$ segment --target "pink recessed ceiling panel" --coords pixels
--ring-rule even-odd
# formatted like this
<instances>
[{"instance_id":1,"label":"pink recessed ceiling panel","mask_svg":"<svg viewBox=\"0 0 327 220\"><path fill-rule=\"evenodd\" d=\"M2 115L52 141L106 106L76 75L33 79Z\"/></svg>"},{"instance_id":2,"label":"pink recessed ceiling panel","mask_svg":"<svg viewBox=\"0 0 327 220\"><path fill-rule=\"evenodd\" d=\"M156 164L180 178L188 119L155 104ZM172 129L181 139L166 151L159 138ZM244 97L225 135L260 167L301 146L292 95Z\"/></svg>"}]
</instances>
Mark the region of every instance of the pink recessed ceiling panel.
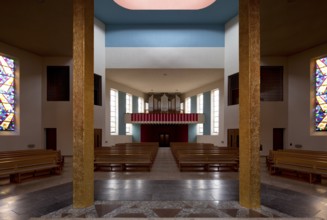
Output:
<instances>
[{"instance_id":1,"label":"pink recessed ceiling panel","mask_svg":"<svg viewBox=\"0 0 327 220\"><path fill-rule=\"evenodd\" d=\"M122 7L123 7L130 10L197 10L205 8L209 6L215 2L217 0L114 0L114 2Z\"/></svg>"}]
</instances>

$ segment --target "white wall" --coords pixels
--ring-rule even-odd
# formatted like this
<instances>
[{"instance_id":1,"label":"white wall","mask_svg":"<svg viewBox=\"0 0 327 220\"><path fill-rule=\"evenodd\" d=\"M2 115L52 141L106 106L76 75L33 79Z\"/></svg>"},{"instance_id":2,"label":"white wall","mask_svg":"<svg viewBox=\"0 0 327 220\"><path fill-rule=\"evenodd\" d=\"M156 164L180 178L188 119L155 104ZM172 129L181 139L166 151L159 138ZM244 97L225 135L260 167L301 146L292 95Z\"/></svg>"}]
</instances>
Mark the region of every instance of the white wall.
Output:
<instances>
[{"instance_id":1,"label":"white wall","mask_svg":"<svg viewBox=\"0 0 327 220\"><path fill-rule=\"evenodd\" d=\"M327 56L327 43L318 47L313 48L289 57L288 64L289 79L288 110L289 135L288 144L290 148L293 148L297 144L303 145L302 149L327 151L326 145L327 141L327 132L313 132L309 129L314 127L314 119L312 119L314 94L310 92L311 79L313 81L313 66L311 66L314 58L318 58L321 56ZM309 97L311 93L313 97ZM293 146L290 146L291 142Z\"/></svg>"},{"instance_id":2,"label":"white wall","mask_svg":"<svg viewBox=\"0 0 327 220\"><path fill-rule=\"evenodd\" d=\"M263 57L261 60L261 66L284 66L284 100L281 102L261 102L260 111L261 116L260 125L260 142L263 148L261 152L262 155L267 155L272 148L273 144L273 128L285 128L284 143L285 148L288 140L287 136L288 132L287 125L287 105L288 79L287 58L283 57ZM225 93L225 133L224 137L225 145L227 145L227 129L239 128L239 105L227 106L228 98L228 76L239 72L239 29L238 16L226 23L225 30L225 73L224 77ZM241 93L242 88L240 88Z\"/></svg>"},{"instance_id":3,"label":"white wall","mask_svg":"<svg viewBox=\"0 0 327 220\"><path fill-rule=\"evenodd\" d=\"M227 129L232 129L239 128L239 105L228 106L228 76L239 72L239 27L238 16L235 17L225 24L225 64L224 85L224 89L225 98L224 100L225 105L224 113L225 111L224 119L225 117L224 136L224 143L227 147Z\"/></svg>"},{"instance_id":4,"label":"white wall","mask_svg":"<svg viewBox=\"0 0 327 220\"><path fill-rule=\"evenodd\" d=\"M106 57L105 50L105 26L102 22L95 18L94 19L94 73L98 75L102 76L102 106L100 106L94 105L94 128L98 129L102 129L102 145L105 145L106 135L105 127L106 107L109 112L109 109L106 104L105 100L106 82L106 67L105 55Z\"/></svg>"},{"instance_id":5,"label":"white wall","mask_svg":"<svg viewBox=\"0 0 327 220\"><path fill-rule=\"evenodd\" d=\"M287 121L288 117L288 110L287 112L288 104L288 74L287 57L261 57L261 66L284 66L283 85L283 101L274 102L262 101L260 107L261 114L260 127L260 138L263 149L261 153L263 155L269 155L269 150L273 150L273 128L284 128L284 148L287 148L288 138L287 140L288 134L288 125Z\"/></svg>"},{"instance_id":6,"label":"white wall","mask_svg":"<svg viewBox=\"0 0 327 220\"><path fill-rule=\"evenodd\" d=\"M17 150L28 149L27 145L33 144L37 148L42 148L42 132L41 125L42 121L41 100L41 85L42 61L43 61L41 57L23 50L11 46L4 43L0 42L0 52L2 55L6 55L15 59L18 63L18 77L19 83L17 84L19 92L16 96L17 108L19 114L16 118L19 131L17 132L1 132L0 137L0 151Z\"/></svg>"},{"instance_id":7,"label":"white wall","mask_svg":"<svg viewBox=\"0 0 327 220\"><path fill-rule=\"evenodd\" d=\"M57 150L61 150L62 155L72 155L73 143L73 106L72 102L73 96L72 97L73 85L73 69L72 65L73 65L71 57L48 57L44 59L44 65L42 77L42 103L43 121L42 125L43 129L42 134L42 143L45 148L45 135L44 128L57 128ZM47 78L47 66L70 66L70 97L69 101L47 101Z\"/></svg>"}]
</instances>

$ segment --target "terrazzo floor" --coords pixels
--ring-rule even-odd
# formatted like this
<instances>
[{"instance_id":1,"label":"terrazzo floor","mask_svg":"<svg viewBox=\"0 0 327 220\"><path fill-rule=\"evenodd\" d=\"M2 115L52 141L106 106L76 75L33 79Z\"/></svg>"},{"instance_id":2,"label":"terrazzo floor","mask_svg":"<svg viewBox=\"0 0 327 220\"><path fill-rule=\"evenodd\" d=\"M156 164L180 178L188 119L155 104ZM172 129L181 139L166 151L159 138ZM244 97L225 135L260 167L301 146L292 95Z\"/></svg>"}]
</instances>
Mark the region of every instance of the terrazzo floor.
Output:
<instances>
[{"instance_id":1,"label":"terrazzo floor","mask_svg":"<svg viewBox=\"0 0 327 220\"><path fill-rule=\"evenodd\" d=\"M270 217L274 218L279 217L290 217L290 216L263 206L259 209L247 209L240 206L238 202L232 201L97 201L93 206L86 209L74 209L70 206L42 217L45 218L68 218L72 217L85 218L158 218L205 218L203 217L212 218L251 218L256 217L263 218Z\"/></svg>"}]
</instances>

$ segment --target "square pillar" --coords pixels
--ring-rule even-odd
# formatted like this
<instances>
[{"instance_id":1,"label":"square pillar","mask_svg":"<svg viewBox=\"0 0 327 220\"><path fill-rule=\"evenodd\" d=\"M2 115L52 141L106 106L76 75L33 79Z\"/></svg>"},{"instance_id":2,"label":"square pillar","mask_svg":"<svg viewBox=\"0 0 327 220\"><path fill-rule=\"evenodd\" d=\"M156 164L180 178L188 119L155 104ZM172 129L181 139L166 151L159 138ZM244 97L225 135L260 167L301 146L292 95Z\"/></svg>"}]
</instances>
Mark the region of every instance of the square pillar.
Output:
<instances>
[{"instance_id":1,"label":"square pillar","mask_svg":"<svg viewBox=\"0 0 327 220\"><path fill-rule=\"evenodd\" d=\"M239 74L240 102L239 108L240 114L240 166L239 179L240 183L239 190L239 201L241 205L247 208L260 208L260 153L259 149L260 143L260 6L259 4L260 0L239 0L239 41L240 45L239 52L240 70Z\"/></svg>"},{"instance_id":2,"label":"square pillar","mask_svg":"<svg viewBox=\"0 0 327 220\"><path fill-rule=\"evenodd\" d=\"M94 67L94 53L93 49L94 39L94 0L73 0L73 208L84 208L93 205L94 201L94 143L93 139L94 125L93 117L94 91L94 81L93 77Z\"/></svg>"}]
</instances>

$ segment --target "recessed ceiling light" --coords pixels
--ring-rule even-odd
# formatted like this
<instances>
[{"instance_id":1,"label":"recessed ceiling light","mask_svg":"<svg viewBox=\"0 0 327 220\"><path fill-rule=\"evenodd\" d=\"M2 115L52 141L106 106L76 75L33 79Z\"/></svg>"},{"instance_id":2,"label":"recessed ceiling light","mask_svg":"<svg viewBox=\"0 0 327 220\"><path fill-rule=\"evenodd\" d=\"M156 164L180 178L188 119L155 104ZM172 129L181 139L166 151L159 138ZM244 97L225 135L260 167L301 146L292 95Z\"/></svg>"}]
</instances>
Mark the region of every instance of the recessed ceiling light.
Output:
<instances>
[{"instance_id":1,"label":"recessed ceiling light","mask_svg":"<svg viewBox=\"0 0 327 220\"><path fill-rule=\"evenodd\" d=\"M114 2L122 7L123 7L130 10L197 10L205 8L209 6L215 2L217 0L114 0Z\"/></svg>"}]
</instances>

